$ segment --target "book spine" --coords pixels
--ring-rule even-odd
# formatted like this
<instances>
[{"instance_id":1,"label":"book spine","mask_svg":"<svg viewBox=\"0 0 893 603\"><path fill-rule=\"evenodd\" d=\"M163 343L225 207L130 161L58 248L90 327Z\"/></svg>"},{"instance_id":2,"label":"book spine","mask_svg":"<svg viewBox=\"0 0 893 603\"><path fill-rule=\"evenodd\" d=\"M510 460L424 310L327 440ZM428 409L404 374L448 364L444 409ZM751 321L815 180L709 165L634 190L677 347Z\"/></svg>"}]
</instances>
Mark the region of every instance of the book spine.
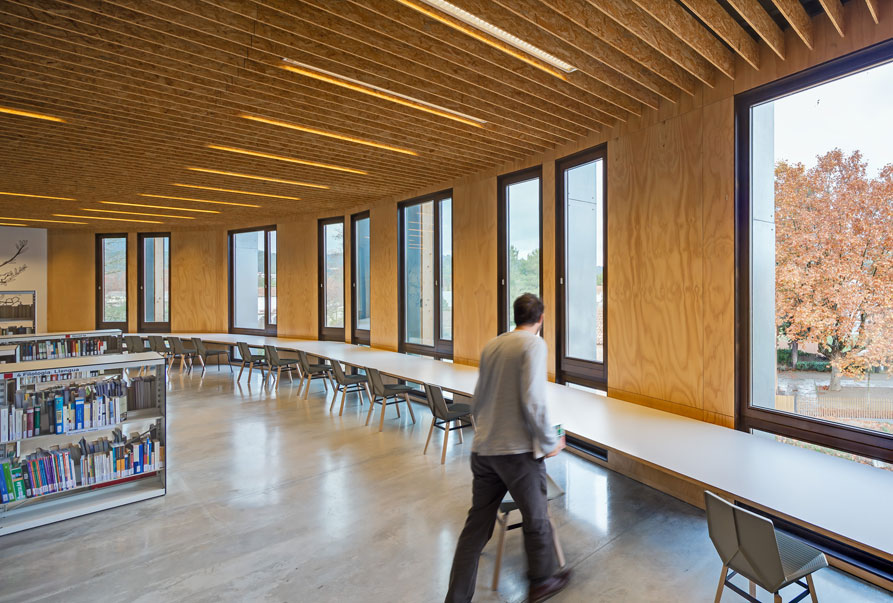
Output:
<instances>
[{"instance_id":1,"label":"book spine","mask_svg":"<svg viewBox=\"0 0 893 603\"><path fill-rule=\"evenodd\" d=\"M0 410L0 443L4 443L10 441L9 426L9 407L3 406Z\"/></svg>"},{"instance_id":2,"label":"book spine","mask_svg":"<svg viewBox=\"0 0 893 603\"><path fill-rule=\"evenodd\" d=\"M84 406L85 400L82 398L77 398L75 402L75 430L84 430Z\"/></svg>"},{"instance_id":3,"label":"book spine","mask_svg":"<svg viewBox=\"0 0 893 603\"><path fill-rule=\"evenodd\" d=\"M6 503L10 502L6 481L4 476L4 478L0 480L0 500L2 500L2 503ZM2 471L5 476L5 471L8 461L2 461Z\"/></svg>"},{"instance_id":4,"label":"book spine","mask_svg":"<svg viewBox=\"0 0 893 603\"><path fill-rule=\"evenodd\" d=\"M12 469L11 471L13 480L14 492L10 494L10 500L24 500L26 497L25 482L22 467L20 466Z\"/></svg>"}]
</instances>

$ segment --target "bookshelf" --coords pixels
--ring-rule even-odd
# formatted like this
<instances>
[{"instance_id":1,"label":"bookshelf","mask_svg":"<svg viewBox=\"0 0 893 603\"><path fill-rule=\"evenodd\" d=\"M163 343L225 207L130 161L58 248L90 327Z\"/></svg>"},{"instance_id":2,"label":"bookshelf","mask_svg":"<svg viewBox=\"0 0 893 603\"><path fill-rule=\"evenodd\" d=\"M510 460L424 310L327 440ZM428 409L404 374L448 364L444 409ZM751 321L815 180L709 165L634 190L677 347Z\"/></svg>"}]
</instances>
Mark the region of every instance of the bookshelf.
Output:
<instances>
[{"instance_id":1,"label":"bookshelf","mask_svg":"<svg viewBox=\"0 0 893 603\"><path fill-rule=\"evenodd\" d=\"M0 291L0 335L23 333L33 334L36 330L36 291Z\"/></svg>"},{"instance_id":2,"label":"bookshelf","mask_svg":"<svg viewBox=\"0 0 893 603\"><path fill-rule=\"evenodd\" d=\"M15 345L18 349L16 362L51 360L120 353L122 349L122 331L118 329L105 329L95 330L34 334L21 334L0 336L0 346Z\"/></svg>"},{"instance_id":3,"label":"bookshelf","mask_svg":"<svg viewBox=\"0 0 893 603\"><path fill-rule=\"evenodd\" d=\"M108 354L100 356L31 361L0 365L0 496L0 536L62 520L164 495L166 491L166 365L163 357L153 351L133 354Z\"/></svg>"}]
</instances>

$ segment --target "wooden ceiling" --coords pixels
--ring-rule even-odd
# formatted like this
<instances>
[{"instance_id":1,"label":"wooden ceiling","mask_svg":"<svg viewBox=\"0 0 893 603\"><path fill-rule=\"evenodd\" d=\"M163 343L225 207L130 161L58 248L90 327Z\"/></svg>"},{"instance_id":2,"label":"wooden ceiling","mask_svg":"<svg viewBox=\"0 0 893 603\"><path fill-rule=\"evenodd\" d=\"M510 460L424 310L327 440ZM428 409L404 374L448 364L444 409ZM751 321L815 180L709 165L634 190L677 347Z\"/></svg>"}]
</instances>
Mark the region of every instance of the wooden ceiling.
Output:
<instances>
[{"instance_id":1,"label":"wooden ceiling","mask_svg":"<svg viewBox=\"0 0 893 603\"><path fill-rule=\"evenodd\" d=\"M453 4L576 67L567 74L418 0L0 0L0 107L59 117L64 123L0 112L0 192L58 197L63 199L0 195L0 224L19 218L69 220L108 230L133 226L163 231L176 226L218 224L232 227L273 222L303 212L333 211L415 190L548 149L656 109L663 99L675 103L701 85L735 77L735 68L759 68L759 45L766 44L782 58L786 52L781 27L793 26L803 44L812 47L811 12L818 3L781 0L450 0ZM839 0L820 0L821 8L844 35L843 11ZM53 214L155 220L154 225L62 217ZM221 147L346 168L353 172L230 151ZM105 213L85 210L123 211L190 216L194 220ZM197 171L189 167L291 181L286 183ZM115 204L134 204L221 212L206 213ZM249 204L260 208L202 203L193 199ZM303 65L287 70L283 58ZM273 125L271 121L299 126L302 130ZM876 16L876 0L850 0L867 2ZM251 195L193 187L246 191ZM31 221L32 226L51 227L54 223Z\"/></svg>"}]
</instances>

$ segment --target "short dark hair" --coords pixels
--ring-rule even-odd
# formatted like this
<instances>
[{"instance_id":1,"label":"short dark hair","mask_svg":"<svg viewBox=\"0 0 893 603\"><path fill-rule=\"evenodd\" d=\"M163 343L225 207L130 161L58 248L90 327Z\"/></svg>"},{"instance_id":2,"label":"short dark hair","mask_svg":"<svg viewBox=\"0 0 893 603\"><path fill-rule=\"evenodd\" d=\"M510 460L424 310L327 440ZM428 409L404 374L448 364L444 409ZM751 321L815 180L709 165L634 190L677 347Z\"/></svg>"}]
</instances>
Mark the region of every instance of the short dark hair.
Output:
<instances>
[{"instance_id":1,"label":"short dark hair","mask_svg":"<svg viewBox=\"0 0 893 603\"><path fill-rule=\"evenodd\" d=\"M537 323L544 312L544 305L541 299L537 296L531 293L524 293L515 300L513 304L514 321L517 326L531 325Z\"/></svg>"}]
</instances>

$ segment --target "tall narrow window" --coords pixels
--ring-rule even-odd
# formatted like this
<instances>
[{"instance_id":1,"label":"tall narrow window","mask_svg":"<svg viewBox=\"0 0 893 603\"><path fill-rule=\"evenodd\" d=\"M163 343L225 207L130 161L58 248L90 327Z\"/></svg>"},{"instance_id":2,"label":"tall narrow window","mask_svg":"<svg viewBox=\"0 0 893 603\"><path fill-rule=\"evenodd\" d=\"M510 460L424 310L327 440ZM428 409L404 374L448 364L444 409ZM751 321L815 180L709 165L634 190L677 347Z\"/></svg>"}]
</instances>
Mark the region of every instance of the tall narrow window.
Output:
<instances>
[{"instance_id":1,"label":"tall narrow window","mask_svg":"<svg viewBox=\"0 0 893 603\"><path fill-rule=\"evenodd\" d=\"M96 309L96 324L98 329L106 329L115 328L127 330L128 315L127 294L127 234L97 234L96 239L96 276L97 286Z\"/></svg>"},{"instance_id":2,"label":"tall narrow window","mask_svg":"<svg viewBox=\"0 0 893 603\"><path fill-rule=\"evenodd\" d=\"M400 222L401 238L400 254L401 272L400 278L401 302L400 346L402 351L433 356L439 358L452 358L452 210L451 193L447 191L439 194L401 204Z\"/></svg>"},{"instance_id":3,"label":"tall narrow window","mask_svg":"<svg viewBox=\"0 0 893 603\"><path fill-rule=\"evenodd\" d=\"M352 301L352 343L370 345L371 313L371 295L370 216L368 211L353 215L351 219L352 231L352 243L351 247L352 265L352 285L351 289Z\"/></svg>"},{"instance_id":4,"label":"tall narrow window","mask_svg":"<svg viewBox=\"0 0 893 603\"><path fill-rule=\"evenodd\" d=\"M523 293L533 293L542 297L541 276L542 272L541 249L542 245L541 220L541 202L542 198L541 167L537 167L500 177L498 182L499 196L498 217L499 225L498 242L499 246L498 279L499 305L498 312L500 333L515 328L512 306L515 299Z\"/></svg>"},{"instance_id":5,"label":"tall narrow window","mask_svg":"<svg viewBox=\"0 0 893 603\"><path fill-rule=\"evenodd\" d=\"M341 216L319 221L319 339L345 341L344 255L344 220Z\"/></svg>"},{"instance_id":6,"label":"tall narrow window","mask_svg":"<svg viewBox=\"0 0 893 603\"><path fill-rule=\"evenodd\" d=\"M233 332L276 335L276 231L274 226L265 228L230 232L230 329Z\"/></svg>"},{"instance_id":7,"label":"tall narrow window","mask_svg":"<svg viewBox=\"0 0 893 603\"><path fill-rule=\"evenodd\" d=\"M558 379L562 382L572 382L586 386L606 389L607 376L605 358L606 331L605 326L605 290L606 147L602 146L557 162L556 176L557 184L556 207L558 303L557 314L558 348Z\"/></svg>"},{"instance_id":8,"label":"tall narrow window","mask_svg":"<svg viewBox=\"0 0 893 603\"><path fill-rule=\"evenodd\" d=\"M140 233L138 237L138 266L139 278L138 282L139 294L138 311L139 315L138 328L141 332L170 332L170 233Z\"/></svg>"}]
</instances>

